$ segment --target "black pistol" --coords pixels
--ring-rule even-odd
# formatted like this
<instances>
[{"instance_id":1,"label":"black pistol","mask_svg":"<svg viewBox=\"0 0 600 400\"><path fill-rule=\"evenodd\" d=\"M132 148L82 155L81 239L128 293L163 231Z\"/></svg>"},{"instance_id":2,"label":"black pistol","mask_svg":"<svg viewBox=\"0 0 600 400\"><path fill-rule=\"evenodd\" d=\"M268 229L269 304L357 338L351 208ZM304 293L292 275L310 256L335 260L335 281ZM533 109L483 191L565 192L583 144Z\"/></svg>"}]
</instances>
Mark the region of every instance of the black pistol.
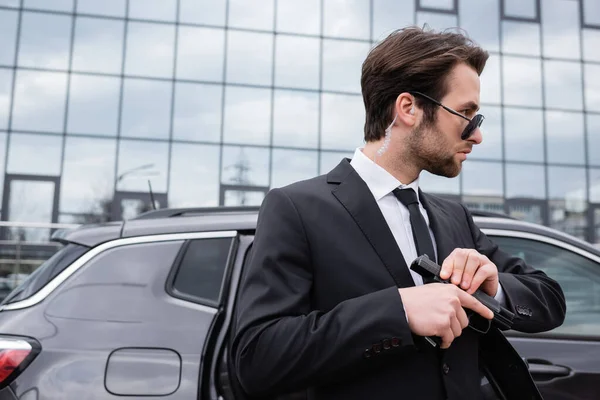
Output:
<instances>
[{"instance_id":1,"label":"black pistol","mask_svg":"<svg viewBox=\"0 0 600 400\"><path fill-rule=\"evenodd\" d=\"M469 327L481 333L486 333L492 323L501 330L507 330L511 328L513 323L514 313L502 306L497 300L478 289L473 295L474 297L493 312L494 316L492 322L480 316L471 310L466 310L469 321ZM430 260L427 255L423 255L416 258L412 263L410 268L424 278L432 279L435 282L451 284L449 280L440 279L441 266ZM439 345L440 341L439 338L425 338L434 346Z\"/></svg>"}]
</instances>

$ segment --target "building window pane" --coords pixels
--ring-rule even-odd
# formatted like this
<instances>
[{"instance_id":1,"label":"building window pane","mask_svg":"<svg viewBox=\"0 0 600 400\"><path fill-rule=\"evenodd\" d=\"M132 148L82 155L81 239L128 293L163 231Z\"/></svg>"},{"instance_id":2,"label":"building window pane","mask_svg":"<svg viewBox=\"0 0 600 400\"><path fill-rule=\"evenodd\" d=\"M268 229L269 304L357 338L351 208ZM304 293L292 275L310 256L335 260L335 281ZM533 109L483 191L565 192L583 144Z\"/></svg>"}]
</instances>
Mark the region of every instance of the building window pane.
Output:
<instances>
[{"instance_id":1,"label":"building window pane","mask_svg":"<svg viewBox=\"0 0 600 400\"><path fill-rule=\"evenodd\" d=\"M460 22L461 28L465 29L471 38L481 46L487 50L497 52L500 50L499 45L499 13L498 0L461 0L459 3Z\"/></svg>"},{"instance_id":2,"label":"building window pane","mask_svg":"<svg viewBox=\"0 0 600 400\"><path fill-rule=\"evenodd\" d=\"M272 76L273 50L273 34L253 33L228 30L227 69L227 81L239 83L261 85L271 85Z\"/></svg>"},{"instance_id":3,"label":"building window pane","mask_svg":"<svg viewBox=\"0 0 600 400\"><path fill-rule=\"evenodd\" d=\"M463 194L482 197L481 202L486 203L485 197L489 197L493 200L503 196L503 178L502 163L480 162L468 160L463 163L462 180L463 178Z\"/></svg>"},{"instance_id":4,"label":"building window pane","mask_svg":"<svg viewBox=\"0 0 600 400\"><path fill-rule=\"evenodd\" d=\"M364 140L364 134L363 130L365 119L365 111L361 96L332 94L322 93L321 116L321 148L332 150L353 150L362 144Z\"/></svg>"},{"instance_id":5,"label":"building window pane","mask_svg":"<svg viewBox=\"0 0 600 400\"><path fill-rule=\"evenodd\" d=\"M171 25L150 23L134 22L129 22L127 30L127 49L125 67L125 73L131 75L172 78L173 73L173 66L175 31L175 26Z\"/></svg>"},{"instance_id":6,"label":"building window pane","mask_svg":"<svg viewBox=\"0 0 600 400\"><path fill-rule=\"evenodd\" d=\"M13 70L0 68L0 130L7 129L10 110L11 99L11 95L13 76Z\"/></svg>"},{"instance_id":7,"label":"building window pane","mask_svg":"<svg viewBox=\"0 0 600 400\"><path fill-rule=\"evenodd\" d=\"M506 171L506 195L507 199L546 199L545 171L543 166L539 165L528 165L508 163L505 165Z\"/></svg>"},{"instance_id":8,"label":"building window pane","mask_svg":"<svg viewBox=\"0 0 600 400\"><path fill-rule=\"evenodd\" d=\"M16 11L6 10L0 10L0 49L3 49L0 53L0 65L12 66L14 63L18 14Z\"/></svg>"},{"instance_id":9,"label":"building window pane","mask_svg":"<svg viewBox=\"0 0 600 400\"><path fill-rule=\"evenodd\" d=\"M71 214L74 222L83 223L108 221L110 217L111 205L114 191L116 144L115 139L102 139L67 137L65 145L64 166L61 179L60 210L61 214Z\"/></svg>"},{"instance_id":10,"label":"building window pane","mask_svg":"<svg viewBox=\"0 0 600 400\"><path fill-rule=\"evenodd\" d=\"M124 21L95 18L77 17L75 27L75 33L72 68L77 71L95 72L117 74L121 74L122 62Z\"/></svg>"},{"instance_id":11,"label":"building window pane","mask_svg":"<svg viewBox=\"0 0 600 400\"><path fill-rule=\"evenodd\" d=\"M362 64L369 51L369 45L365 43L334 40L323 40L323 88L324 90L360 93L361 89L360 85Z\"/></svg>"},{"instance_id":12,"label":"building window pane","mask_svg":"<svg viewBox=\"0 0 600 400\"><path fill-rule=\"evenodd\" d=\"M600 65L588 64L584 64L584 75L585 87L586 109L590 111L600 111Z\"/></svg>"},{"instance_id":13,"label":"building window pane","mask_svg":"<svg viewBox=\"0 0 600 400\"><path fill-rule=\"evenodd\" d=\"M3 6L10 7L14 7L16 8L20 7L20 0L0 0L0 5Z\"/></svg>"},{"instance_id":14,"label":"building window pane","mask_svg":"<svg viewBox=\"0 0 600 400\"><path fill-rule=\"evenodd\" d=\"M63 136L52 135L30 134L18 134L11 134L10 141L10 148L8 154L7 172L14 174L26 174L48 176L60 176L62 146L63 140Z\"/></svg>"},{"instance_id":15,"label":"building window pane","mask_svg":"<svg viewBox=\"0 0 600 400\"><path fill-rule=\"evenodd\" d=\"M587 148L589 157L589 163L593 165L600 166L600 115L587 114L587 138L588 144Z\"/></svg>"},{"instance_id":16,"label":"building window pane","mask_svg":"<svg viewBox=\"0 0 600 400\"><path fill-rule=\"evenodd\" d=\"M274 26L274 0L254 0L250 2L246 0L229 0L229 14L228 23L231 27L251 29L269 30L273 30Z\"/></svg>"},{"instance_id":17,"label":"building window pane","mask_svg":"<svg viewBox=\"0 0 600 400\"><path fill-rule=\"evenodd\" d=\"M286 146L310 148L318 148L319 114L319 94L294 91L276 90L274 103L273 138L273 144L276 146Z\"/></svg>"},{"instance_id":18,"label":"building window pane","mask_svg":"<svg viewBox=\"0 0 600 400\"><path fill-rule=\"evenodd\" d=\"M220 85L196 84L177 82L175 89L175 97L173 131L173 139L216 142L220 141L221 133L222 101L222 97L223 87Z\"/></svg>"},{"instance_id":19,"label":"building window pane","mask_svg":"<svg viewBox=\"0 0 600 400\"><path fill-rule=\"evenodd\" d=\"M204 80L221 82L223 78L224 46L225 40L225 31L221 29L201 28L180 26L178 30L177 69L177 79L200 80Z\"/></svg>"},{"instance_id":20,"label":"building window pane","mask_svg":"<svg viewBox=\"0 0 600 400\"><path fill-rule=\"evenodd\" d=\"M501 104L501 91L500 68L500 56L491 54L480 77L481 85L481 96L480 101L482 103Z\"/></svg>"},{"instance_id":21,"label":"building window pane","mask_svg":"<svg viewBox=\"0 0 600 400\"><path fill-rule=\"evenodd\" d=\"M183 23L204 24L224 26L225 24L226 0L179 0L179 22Z\"/></svg>"},{"instance_id":22,"label":"building window pane","mask_svg":"<svg viewBox=\"0 0 600 400\"><path fill-rule=\"evenodd\" d=\"M503 40L502 45L502 49L504 53L523 55L540 55L540 25L536 23L509 21L502 21L502 36Z\"/></svg>"},{"instance_id":23,"label":"building window pane","mask_svg":"<svg viewBox=\"0 0 600 400\"><path fill-rule=\"evenodd\" d=\"M381 41L391 33L401 27L409 26L414 24L415 8L415 1L401 2L394 0L372 0L373 10L373 39L376 41Z\"/></svg>"},{"instance_id":24,"label":"building window pane","mask_svg":"<svg viewBox=\"0 0 600 400\"><path fill-rule=\"evenodd\" d=\"M24 12L22 16L21 31L21 38L19 46L19 56L18 61L19 65L24 66L40 68L68 69L69 63L69 56L71 29L71 17L69 16L48 14L44 13Z\"/></svg>"},{"instance_id":25,"label":"building window pane","mask_svg":"<svg viewBox=\"0 0 600 400\"><path fill-rule=\"evenodd\" d=\"M503 76L504 94L504 103L508 105L523 106L534 106L541 107L542 103L542 87L541 61L538 59L530 59L515 57L503 56L503 66L504 72Z\"/></svg>"},{"instance_id":26,"label":"building window pane","mask_svg":"<svg viewBox=\"0 0 600 400\"><path fill-rule=\"evenodd\" d=\"M560 163L581 164L585 164L584 127L583 113L572 113L553 111L546 111L546 125L548 146L548 163Z\"/></svg>"},{"instance_id":27,"label":"building window pane","mask_svg":"<svg viewBox=\"0 0 600 400\"><path fill-rule=\"evenodd\" d=\"M548 168L550 225L551 227L573 235L580 238L585 238L587 223L586 208L587 210L586 191L586 173L584 168L557 167L551 166Z\"/></svg>"},{"instance_id":28,"label":"building window pane","mask_svg":"<svg viewBox=\"0 0 600 400\"><path fill-rule=\"evenodd\" d=\"M269 185L269 176L270 152L268 148L247 147L233 146L224 146L223 151L222 176L221 179L223 184L236 185L261 186L265 187Z\"/></svg>"},{"instance_id":29,"label":"building window pane","mask_svg":"<svg viewBox=\"0 0 600 400\"><path fill-rule=\"evenodd\" d=\"M272 171L272 188L281 187L298 181L315 177L318 173L318 153L315 151L303 151L293 150L273 149L273 165L276 166Z\"/></svg>"},{"instance_id":30,"label":"building window pane","mask_svg":"<svg viewBox=\"0 0 600 400\"><path fill-rule=\"evenodd\" d=\"M353 152L339 152L322 151L320 154L320 169L319 174L327 174L337 166L342 160L342 159L347 158L351 159L353 156Z\"/></svg>"},{"instance_id":31,"label":"building window pane","mask_svg":"<svg viewBox=\"0 0 600 400\"><path fill-rule=\"evenodd\" d=\"M431 28L437 31L439 31L457 27L458 26L457 17L456 15L451 15L438 13L426 12L417 12L417 26L423 26L426 24Z\"/></svg>"},{"instance_id":32,"label":"building window pane","mask_svg":"<svg viewBox=\"0 0 600 400\"><path fill-rule=\"evenodd\" d=\"M537 15L536 4L537 0L501 0L504 4L504 15L506 16L520 18L536 19Z\"/></svg>"},{"instance_id":33,"label":"building window pane","mask_svg":"<svg viewBox=\"0 0 600 400\"><path fill-rule=\"evenodd\" d=\"M73 0L54 0L50 1L46 0L24 0L23 5L24 8L38 9L45 10L59 11L68 12L72 12L74 8L73 5Z\"/></svg>"},{"instance_id":34,"label":"building window pane","mask_svg":"<svg viewBox=\"0 0 600 400\"><path fill-rule=\"evenodd\" d=\"M176 13L176 0L129 0L129 18L154 20L171 21L175 21Z\"/></svg>"},{"instance_id":35,"label":"building window pane","mask_svg":"<svg viewBox=\"0 0 600 400\"><path fill-rule=\"evenodd\" d=\"M425 8L429 8L443 10L447 10L451 11L454 10L454 0L418 0L420 4L420 7Z\"/></svg>"},{"instance_id":36,"label":"building window pane","mask_svg":"<svg viewBox=\"0 0 600 400\"><path fill-rule=\"evenodd\" d=\"M579 63L564 61L544 61L545 106L549 108L559 108L575 110L583 110L583 98L581 72L581 66Z\"/></svg>"},{"instance_id":37,"label":"building window pane","mask_svg":"<svg viewBox=\"0 0 600 400\"><path fill-rule=\"evenodd\" d=\"M589 169L590 181L590 202L600 204L600 169L591 168ZM600 215L597 214L596 221L598 228L600 228ZM600 235L597 235L597 238L600 239Z\"/></svg>"},{"instance_id":38,"label":"building window pane","mask_svg":"<svg viewBox=\"0 0 600 400\"><path fill-rule=\"evenodd\" d=\"M320 35L320 27L321 11L320 0L305 0L301 1L293 0L277 0L277 22L276 31L281 32L315 35Z\"/></svg>"},{"instance_id":39,"label":"building window pane","mask_svg":"<svg viewBox=\"0 0 600 400\"><path fill-rule=\"evenodd\" d=\"M419 177L419 186L427 193L434 193L446 195L458 195L460 191L460 184L459 177L453 178L449 178L437 175L432 174L424 170Z\"/></svg>"},{"instance_id":40,"label":"building window pane","mask_svg":"<svg viewBox=\"0 0 600 400\"><path fill-rule=\"evenodd\" d=\"M124 85L123 104L121 124L121 136L155 138L168 138L170 127L172 83L168 82L137 79L125 79Z\"/></svg>"},{"instance_id":41,"label":"building window pane","mask_svg":"<svg viewBox=\"0 0 600 400\"><path fill-rule=\"evenodd\" d=\"M284 35L276 35L275 86L284 87L315 89L319 89L319 72L320 46L319 39Z\"/></svg>"},{"instance_id":42,"label":"building window pane","mask_svg":"<svg viewBox=\"0 0 600 400\"><path fill-rule=\"evenodd\" d=\"M474 147L473 150L472 156L476 158L495 159L502 159L502 146L503 142L502 135L502 113L500 107L490 106L483 106L480 113L486 117L481 127L483 138L482 143Z\"/></svg>"},{"instance_id":43,"label":"building window pane","mask_svg":"<svg viewBox=\"0 0 600 400\"><path fill-rule=\"evenodd\" d=\"M67 77L66 73L27 71L17 71L12 127L16 130L25 130L55 132L63 132L65 112L66 86Z\"/></svg>"},{"instance_id":44,"label":"building window pane","mask_svg":"<svg viewBox=\"0 0 600 400\"><path fill-rule=\"evenodd\" d=\"M370 9L369 0L334 0L323 2L324 22L324 36L363 39L370 39Z\"/></svg>"},{"instance_id":45,"label":"building window pane","mask_svg":"<svg viewBox=\"0 0 600 400\"><path fill-rule=\"evenodd\" d=\"M114 136L117 134L117 123L121 82L118 78L98 76L93 76L73 74L71 78L69 98L68 121L67 129L68 133L92 134Z\"/></svg>"},{"instance_id":46,"label":"building window pane","mask_svg":"<svg viewBox=\"0 0 600 400\"><path fill-rule=\"evenodd\" d=\"M126 9L126 0L102 0L101 2L97 0L77 0L76 4L78 13L82 13L120 17L124 17Z\"/></svg>"},{"instance_id":47,"label":"building window pane","mask_svg":"<svg viewBox=\"0 0 600 400\"><path fill-rule=\"evenodd\" d=\"M596 0L580 0L583 1L583 12L584 24L589 25L600 26L600 3Z\"/></svg>"},{"instance_id":48,"label":"building window pane","mask_svg":"<svg viewBox=\"0 0 600 400\"><path fill-rule=\"evenodd\" d=\"M576 59L580 59L580 40L579 17L579 3L568 0L546 0L541 2L542 12L542 28L544 37L543 44L544 56L549 57L565 58Z\"/></svg>"},{"instance_id":49,"label":"building window pane","mask_svg":"<svg viewBox=\"0 0 600 400\"><path fill-rule=\"evenodd\" d=\"M204 145L173 143L171 152L171 165L169 187L169 206L174 207L200 207L217 206L219 201L219 175L220 147L215 145Z\"/></svg>"},{"instance_id":50,"label":"building window pane","mask_svg":"<svg viewBox=\"0 0 600 400\"><path fill-rule=\"evenodd\" d=\"M518 108L504 108L504 129L506 148L506 160L540 162L544 162L544 142L543 115L541 110L526 110Z\"/></svg>"},{"instance_id":51,"label":"building window pane","mask_svg":"<svg viewBox=\"0 0 600 400\"><path fill-rule=\"evenodd\" d=\"M228 143L259 144L267 145L270 143L271 121L271 89L259 89L227 86L225 93L226 102L225 107L224 130L224 141Z\"/></svg>"},{"instance_id":52,"label":"building window pane","mask_svg":"<svg viewBox=\"0 0 600 400\"><path fill-rule=\"evenodd\" d=\"M121 140L119 144L118 157L118 172L116 184L117 190L122 191L126 191L149 192L148 180L150 180L154 192L165 193L167 189L168 159L168 143L164 142L158 142L131 140Z\"/></svg>"},{"instance_id":53,"label":"building window pane","mask_svg":"<svg viewBox=\"0 0 600 400\"><path fill-rule=\"evenodd\" d=\"M600 29L583 29L582 32L583 40L583 44L584 60L589 61L600 61L600 46L597 44L600 43Z\"/></svg>"},{"instance_id":54,"label":"building window pane","mask_svg":"<svg viewBox=\"0 0 600 400\"><path fill-rule=\"evenodd\" d=\"M6 159L5 160L6 154L6 146L8 133L0 132L0 198L2 198L3 192L4 182ZM2 214L2 210L0 210L0 215Z\"/></svg>"}]
</instances>

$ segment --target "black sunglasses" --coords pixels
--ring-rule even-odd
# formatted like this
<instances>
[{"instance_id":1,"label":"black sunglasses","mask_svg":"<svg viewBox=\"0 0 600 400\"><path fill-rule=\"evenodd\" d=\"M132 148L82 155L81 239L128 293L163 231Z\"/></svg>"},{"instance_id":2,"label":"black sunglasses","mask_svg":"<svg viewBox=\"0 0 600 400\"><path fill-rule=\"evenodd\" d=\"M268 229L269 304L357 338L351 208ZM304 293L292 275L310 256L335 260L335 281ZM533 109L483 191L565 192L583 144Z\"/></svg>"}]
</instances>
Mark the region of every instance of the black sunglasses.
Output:
<instances>
[{"instance_id":1,"label":"black sunglasses","mask_svg":"<svg viewBox=\"0 0 600 400\"><path fill-rule=\"evenodd\" d=\"M422 93L415 91L409 93L413 95L418 95L427 99L437 105L441 107L452 114L456 115L470 122L468 124L465 128L461 135L461 139L464 140L468 139L473 133L476 129L480 127L485 117L480 114L475 115L472 119L470 119L462 114L444 105L440 102Z\"/></svg>"}]
</instances>

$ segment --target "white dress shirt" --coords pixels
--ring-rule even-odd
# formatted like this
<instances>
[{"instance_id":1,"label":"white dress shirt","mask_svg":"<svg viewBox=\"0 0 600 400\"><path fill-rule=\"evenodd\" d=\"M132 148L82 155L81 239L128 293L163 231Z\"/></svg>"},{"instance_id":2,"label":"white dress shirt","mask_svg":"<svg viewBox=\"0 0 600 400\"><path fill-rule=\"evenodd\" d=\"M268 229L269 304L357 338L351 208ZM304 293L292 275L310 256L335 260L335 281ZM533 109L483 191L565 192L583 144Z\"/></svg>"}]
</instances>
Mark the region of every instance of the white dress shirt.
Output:
<instances>
[{"instance_id":1,"label":"white dress shirt","mask_svg":"<svg viewBox=\"0 0 600 400\"><path fill-rule=\"evenodd\" d=\"M442 264L444 260L439 260L437 250L435 238L429 224L429 218L426 211L420 201L419 194L419 178L408 184L403 184L383 168L375 163L363 153L361 148L357 148L351 161L351 165L365 182L373 195L384 217L405 260L407 268L418 255L411 227L409 210L396 198L392 192L395 188L412 188L417 194L419 201L419 208L428 226L438 264ZM409 269L415 285L423 285L423 280L421 275ZM504 294L500 284L495 298L504 305Z\"/></svg>"}]
</instances>

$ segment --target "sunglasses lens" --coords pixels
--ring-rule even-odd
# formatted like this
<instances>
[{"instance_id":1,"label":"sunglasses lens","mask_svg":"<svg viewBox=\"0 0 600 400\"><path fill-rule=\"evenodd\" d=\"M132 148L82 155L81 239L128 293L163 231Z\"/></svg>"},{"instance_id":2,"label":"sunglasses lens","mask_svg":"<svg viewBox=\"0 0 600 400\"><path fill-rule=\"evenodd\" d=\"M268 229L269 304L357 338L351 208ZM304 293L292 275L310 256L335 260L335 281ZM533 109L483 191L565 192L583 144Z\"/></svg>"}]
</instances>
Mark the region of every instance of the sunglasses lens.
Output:
<instances>
[{"instance_id":1,"label":"sunglasses lens","mask_svg":"<svg viewBox=\"0 0 600 400\"><path fill-rule=\"evenodd\" d=\"M463 132L461 136L462 141L467 139L472 135L476 128L480 127L484 119L483 115L479 114L474 117L471 120Z\"/></svg>"}]
</instances>

